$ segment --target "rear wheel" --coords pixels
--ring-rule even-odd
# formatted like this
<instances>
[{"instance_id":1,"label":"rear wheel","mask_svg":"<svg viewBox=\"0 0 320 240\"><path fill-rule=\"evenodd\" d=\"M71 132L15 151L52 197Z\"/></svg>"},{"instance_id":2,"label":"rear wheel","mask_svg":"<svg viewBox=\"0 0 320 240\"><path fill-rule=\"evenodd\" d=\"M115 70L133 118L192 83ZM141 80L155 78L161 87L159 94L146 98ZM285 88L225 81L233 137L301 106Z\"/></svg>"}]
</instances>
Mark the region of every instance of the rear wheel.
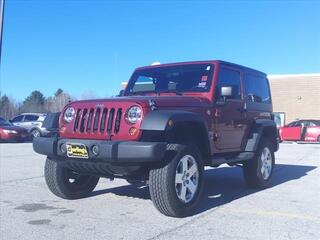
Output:
<instances>
[{"instance_id":1,"label":"rear wheel","mask_svg":"<svg viewBox=\"0 0 320 240\"><path fill-rule=\"evenodd\" d=\"M149 174L149 187L151 198L156 208L164 215L175 217L184 217L192 214L193 213L200 198L203 180L203 176L204 168L200 153L197 147L191 145L187 146L182 146L180 150L172 160L168 164L161 168L151 170Z\"/></svg>"},{"instance_id":2,"label":"rear wheel","mask_svg":"<svg viewBox=\"0 0 320 240\"><path fill-rule=\"evenodd\" d=\"M320 144L320 134L317 139L317 143L318 141Z\"/></svg>"},{"instance_id":3,"label":"rear wheel","mask_svg":"<svg viewBox=\"0 0 320 240\"><path fill-rule=\"evenodd\" d=\"M243 171L244 177L248 186L256 188L264 188L269 186L271 181L271 177L273 172L275 161L274 153L273 148L269 140L263 138L260 143L258 150L254 158L249 161L248 163L244 164Z\"/></svg>"},{"instance_id":4,"label":"rear wheel","mask_svg":"<svg viewBox=\"0 0 320 240\"><path fill-rule=\"evenodd\" d=\"M47 158L45 165L45 178L47 185L52 193L61 198L68 199L77 199L85 197L89 195L94 189L99 181L99 177L93 176L82 175L71 170L67 168L61 166L53 160Z\"/></svg>"},{"instance_id":5,"label":"rear wheel","mask_svg":"<svg viewBox=\"0 0 320 240\"><path fill-rule=\"evenodd\" d=\"M33 129L31 132L32 139L33 138L40 137L41 135L40 131L37 129Z\"/></svg>"}]
</instances>

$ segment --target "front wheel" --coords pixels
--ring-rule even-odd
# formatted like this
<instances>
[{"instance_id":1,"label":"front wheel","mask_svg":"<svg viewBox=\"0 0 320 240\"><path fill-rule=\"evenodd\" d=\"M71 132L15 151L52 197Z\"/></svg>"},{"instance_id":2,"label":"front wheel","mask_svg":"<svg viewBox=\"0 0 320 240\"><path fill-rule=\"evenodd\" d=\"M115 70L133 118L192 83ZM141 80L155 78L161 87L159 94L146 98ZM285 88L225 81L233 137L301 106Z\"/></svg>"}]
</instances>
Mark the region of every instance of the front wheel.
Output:
<instances>
[{"instance_id":1,"label":"front wheel","mask_svg":"<svg viewBox=\"0 0 320 240\"><path fill-rule=\"evenodd\" d=\"M271 181L271 178L273 171L275 163L274 151L272 145L269 140L263 138L260 142L258 149L254 158L250 160L243 166L243 171L244 177L248 186L256 188L265 188L269 186Z\"/></svg>"},{"instance_id":2,"label":"front wheel","mask_svg":"<svg viewBox=\"0 0 320 240\"><path fill-rule=\"evenodd\" d=\"M156 208L164 215L175 217L184 217L192 214L194 211L200 198L203 181L203 177L204 169L200 151L193 144L188 146L181 146L181 148L173 159L167 164L164 167L150 170L149 177L149 187L151 198Z\"/></svg>"},{"instance_id":3,"label":"front wheel","mask_svg":"<svg viewBox=\"0 0 320 240\"><path fill-rule=\"evenodd\" d=\"M45 179L48 187L52 193L61 198L68 199L77 199L85 197L89 195L94 189L99 181L99 177L93 176L82 175L71 170L67 168L61 166L55 161L51 159L47 158L45 165Z\"/></svg>"}]
</instances>

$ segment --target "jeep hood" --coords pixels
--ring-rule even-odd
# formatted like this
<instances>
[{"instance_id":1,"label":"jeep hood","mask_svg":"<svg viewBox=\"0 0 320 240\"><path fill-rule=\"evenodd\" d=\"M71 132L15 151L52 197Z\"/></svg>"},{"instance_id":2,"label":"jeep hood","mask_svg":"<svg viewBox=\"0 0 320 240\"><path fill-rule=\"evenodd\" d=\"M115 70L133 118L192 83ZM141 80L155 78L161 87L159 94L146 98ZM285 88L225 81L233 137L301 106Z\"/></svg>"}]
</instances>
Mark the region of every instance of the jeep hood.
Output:
<instances>
[{"instance_id":1,"label":"jeep hood","mask_svg":"<svg viewBox=\"0 0 320 240\"><path fill-rule=\"evenodd\" d=\"M127 105L132 104L138 104L144 108L148 108L150 100L154 102L158 108L165 108L178 107L176 108L185 107L200 107L202 108L208 104L209 104L209 100L205 98L190 96L129 96L127 97L118 97L102 99L84 100L72 102L71 105L86 104L122 104Z\"/></svg>"}]
</instances>

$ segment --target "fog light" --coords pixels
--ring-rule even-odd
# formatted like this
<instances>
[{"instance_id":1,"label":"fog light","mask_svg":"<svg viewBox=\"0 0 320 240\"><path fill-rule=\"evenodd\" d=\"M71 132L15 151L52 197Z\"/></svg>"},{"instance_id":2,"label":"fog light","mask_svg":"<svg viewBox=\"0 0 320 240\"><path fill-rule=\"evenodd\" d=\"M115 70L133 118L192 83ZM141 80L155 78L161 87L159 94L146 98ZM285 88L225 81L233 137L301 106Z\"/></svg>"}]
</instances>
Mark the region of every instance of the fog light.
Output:
<instances>
[{"instance_id":1,"label":"fog light","mask_svg":"<svg viewBox=\"0 0 320 240\"><path fill-rule=\"evenodd\" d=\"M61 144L60 147L61 152L65 154L67 151L66 144Z\"/></svg>"},{"instance_id":2,"label":"fog light","mask_svg":"<svg viewBox=\"0 0 320 240\"><path fill-rule=\"evenodd\" d=\"M133 136L134 135L137 133L137 128L133 127L132 126L129 130L129 135Z\"/></svg>"},{"instance_id":3,"label":"fog light","mask_svg":"<svg viewBox=\"0 0 320 240\"><path fill-rule=\"evenodd\" d=\"M99 155L99 147L96 145L95 144L92 148L92 152L95 156Z\"/></svg>"}]
</instances>

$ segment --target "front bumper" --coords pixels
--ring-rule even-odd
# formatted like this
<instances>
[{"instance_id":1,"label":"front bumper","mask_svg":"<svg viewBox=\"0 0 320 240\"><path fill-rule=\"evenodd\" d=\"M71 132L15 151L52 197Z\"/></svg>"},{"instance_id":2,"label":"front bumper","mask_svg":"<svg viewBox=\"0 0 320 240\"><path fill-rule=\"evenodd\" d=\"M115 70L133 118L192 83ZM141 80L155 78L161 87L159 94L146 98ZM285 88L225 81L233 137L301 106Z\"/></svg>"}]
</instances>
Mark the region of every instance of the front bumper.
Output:
<instances>
[{"instance_id":1,"label":"front bumper","mask_svg":"<svg viewBox=\"0 0 320 240\"><path fill-rule=\"evenodd\" d=\"M166 151L167 143L163 142L145 142L123 141L115 141L93 140L71 139L65 139L54 137L49 138L43 137L38 137L33 140L33 147L34 151L40 154L46 155L51 158L59 160L76 160L76 158L68 158L67 153L61 152L61 145L68 143L84 144L87 148L89 159L79 159L82 161L96 161L106 163L139 163L158 162L162 160ZM99 152L98 156L92 152L93 146L98 146Z\"/></svg>"},{"instance_id":2,"label":"front bumper","mask_svg":"<svg viewBox=\"0 0 320 240\"><path fill-rule=\"evenodd\" d=\"M2 135L1 138L2 141L14 142L19 141L24 141L28 139L29 137L29 135L27 133L21 134L20 133L16 134L9 133L9 134Z\"/></svg>"}]
</instances>

